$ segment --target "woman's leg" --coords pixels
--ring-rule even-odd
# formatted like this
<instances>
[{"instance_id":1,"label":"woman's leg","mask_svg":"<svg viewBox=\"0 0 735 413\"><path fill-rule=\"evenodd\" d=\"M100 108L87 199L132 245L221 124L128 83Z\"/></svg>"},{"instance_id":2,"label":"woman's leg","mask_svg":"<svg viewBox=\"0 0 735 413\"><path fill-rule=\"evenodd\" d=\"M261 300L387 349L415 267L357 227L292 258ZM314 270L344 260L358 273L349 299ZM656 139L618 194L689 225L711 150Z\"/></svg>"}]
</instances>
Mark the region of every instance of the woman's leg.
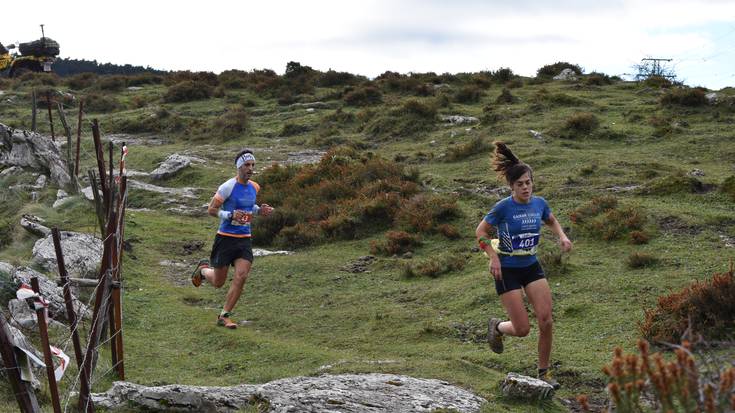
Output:
<instances>
[{"instance_id":1,"label":"woman's leg","mask_svg":"<svg viewBox=\"0 0 735 413\"><path fill-rule=\"evenodd\" d=\"M529 322L527 312L523 302L522 291L519 289L504 292L500 297L501 302L509 317L510 321L501 322L498 326L498 330L503 334L512 336L523 337L529 333Z\"/></svg>"},{"instance_id":2,"label":"woman's leg","mask_svg":"<svg viewBox=\"0 0 735 413\"><path fill-rule=\"evenodd\" d=\"M550 289L547 280L544 278L529 283L525 288L525 292L532 304L539 328L539 340L538 345L539 359L538 363L539 369L548 368L550 363L550 357L552 345L553 333L552 306L552 299Z\"/></svg>"}]
</instances>

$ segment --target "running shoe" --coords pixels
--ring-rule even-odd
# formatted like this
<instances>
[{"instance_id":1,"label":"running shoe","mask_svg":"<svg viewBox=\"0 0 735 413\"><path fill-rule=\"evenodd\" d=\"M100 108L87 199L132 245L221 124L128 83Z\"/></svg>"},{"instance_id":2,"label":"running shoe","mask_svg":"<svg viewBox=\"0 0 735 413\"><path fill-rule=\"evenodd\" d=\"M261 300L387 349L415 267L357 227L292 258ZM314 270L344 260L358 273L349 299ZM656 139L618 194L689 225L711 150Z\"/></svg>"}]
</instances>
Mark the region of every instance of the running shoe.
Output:
<instances>
[{"instance_id":1,"label":"running shoe","mask_svg":"<svg viewBox=\"0 0 735 413\"><path fill-rule=\"evenodd\" d=\"M218 326L222 326L227 328L229 329L233 329L237 328L237 324L229 317L231 317L231 313L227 312L218 316L217 323Z\"/></svg>"},{"instance_id":2,"label":"running shoe","mask_svg":"<svg viewBox=\"0 0 735 413\"><path fill-rule=\"evenodd\" d=\"M501 322L501 320L497 318L490 318L488 324L488 330L487 337L489 345L492 351L499 354L503 352L503 335L498 331L497 327Z\"/></svg>"},{"instance_id":3,"label":"running shoe","mask_svg":"<svg viewBox=\"0 0 735 413\"><path fill-rule=\"evenodd\" d=\"M551 369L547 369L544 371L539 373L538 378L543 381L549 384L556 390L560 388L561 387L560 383L553 378L551 371Z\"/></svg>"},{"instance_id":4,"label":"running shoe","mask_svg":"<svg viewBox=\"0 0 735 413\"><path fill-rule=\"evenodd\" d=\"M203 259L198 262L197 266L193 272L191 276L191 281L194 286L198 287L202 284L203 276L201 270L205 268L209 268L209 262L207 259Z\"/></svg>"}]
</instances>

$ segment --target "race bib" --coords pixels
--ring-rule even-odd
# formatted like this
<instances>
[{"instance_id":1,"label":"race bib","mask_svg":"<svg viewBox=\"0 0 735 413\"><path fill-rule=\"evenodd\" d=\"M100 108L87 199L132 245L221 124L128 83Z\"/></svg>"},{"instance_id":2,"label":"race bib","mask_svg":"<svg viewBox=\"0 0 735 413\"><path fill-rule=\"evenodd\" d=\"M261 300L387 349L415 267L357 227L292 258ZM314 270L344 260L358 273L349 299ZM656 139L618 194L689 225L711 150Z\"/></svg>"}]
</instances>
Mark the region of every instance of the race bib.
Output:
<instances>
[{"instance_id":1,"label":"race bib","mask_svg":"<svg viewBox=\"0 0 735 413\"><path fill-rule=\"evenodd\" d=\"M537 246L539 242L540 238L540 234L534 233L522 233L524 234L513 235L511 239L512 245L513 250L524 250L533 248Z\"/></svg>"},{"instance_id":2,"label":"race bib","mask_svg":"<svg viewBox=\"0 0 735 413\"><path fill-rule=\"evenodd\" d=\"M250 212L244 211L245 215L244 215L242 220L239 221L234 219L231 220L231 225L236 226L249 226L252 220L252 213Z\"/></svg>"}]
</instances>

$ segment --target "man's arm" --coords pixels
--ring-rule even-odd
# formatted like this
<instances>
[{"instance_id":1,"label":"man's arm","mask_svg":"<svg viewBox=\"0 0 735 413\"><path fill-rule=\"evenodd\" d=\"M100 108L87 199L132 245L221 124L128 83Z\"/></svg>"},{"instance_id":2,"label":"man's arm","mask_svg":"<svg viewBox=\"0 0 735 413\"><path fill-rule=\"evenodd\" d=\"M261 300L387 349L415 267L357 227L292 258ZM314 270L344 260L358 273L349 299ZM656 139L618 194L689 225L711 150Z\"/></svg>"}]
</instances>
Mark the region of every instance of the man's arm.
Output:
<instances>
[{"instance_id":1,"label":"man's arm","mask_svg":"<svg viewBox=\"0 0 735 413\"><path fill-rule=\"evenodd\" d=\"M223 202L215 196L214 196L210 202L207 211L210 216L219 217L218 213L221 206L222 206Z\"/></svg>"}]
</instances>

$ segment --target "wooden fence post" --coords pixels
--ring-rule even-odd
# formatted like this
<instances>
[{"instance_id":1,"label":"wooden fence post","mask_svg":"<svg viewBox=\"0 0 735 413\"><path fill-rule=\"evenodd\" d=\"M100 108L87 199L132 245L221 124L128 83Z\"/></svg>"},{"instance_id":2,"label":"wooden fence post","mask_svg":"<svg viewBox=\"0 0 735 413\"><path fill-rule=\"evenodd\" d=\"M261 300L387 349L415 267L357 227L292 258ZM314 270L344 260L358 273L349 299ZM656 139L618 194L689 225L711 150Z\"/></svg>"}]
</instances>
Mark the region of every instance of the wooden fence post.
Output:
<instances>
[{"instance_id":1,"label":"wooden fence post","mask_svg":"<svg viewBox=\"0 0 735 413\"><path fill-rule=\"evenodd\" d=\"M32 120L31 131L36 133L37 129L37 120L36 122L37 114L36 115L37 107L37 102L36 91L37 90L33 89L32 94Z\"/></svg>"},{"instance_id":2,"label":"wooden fence post","mask_svg":"<svg viewBox=\"0 0 735 413\"><path fill-rule=\"evenodd\" d=\"M53 121L51 105L51 92L47 90L46 95L46 100L48 108L48 115L50 124L50 128L52 140L55 140L54 128Z\"/></svg>"},{"instance_id":3,"label":"wooden fence post","mask_svg":"<svg viewBox=\"0 0 735 413\"><path fill-rule=\"evenodd\" d=\"M61 413L61 408L58 391L57 382L55 376L55 371L49 342L47 326L46 313L45 309L41 302L42 298L34 302L38 325L41 338L49 386L54 413ZM38 278L34 276L30 278L33 291L40 296L40 291Z\"/></svg>"},{"instance_id":4,"label":"wooden fence post","mask_svg":"<svg viewBox=\"0 0 735 413\"><path fill-rule=\"evenodd\" d=\"M15 344L12 336L6 324L4 316L0 314L0 351L4 366L7 372L7 376L10 382L21 412L24 413L37 413L41 411L34 393L30 382L25 382L21 380L20 370L18 366L15 354Z\"/></svg>"},{"instance_id":5,"label":"wooden fence post","mask_svg":"<svg viewBox=\"0 0 735 413\"><path fill-rule=\"evenodd\" d=\"M109 189L107 186L107 179L105 169L103 148L102 146L99 128L99 124L97 119L93 119L93 124L92 129L97 161L98 170L100 183L103 195L103 197L105 208L109 203Z\"/></svg>"},{"instance_id":6,"label":"wooden fence post","mask_svg":"<svg viewBox=\"0 0 735 413\"><path fill-rule=\"evenodd\" d=\"M77 129L76 153L75 164L75 177L79 175L80 151L80 146L82 126L82 122L83 108L84 100L80 98L79 105L79 109Z\"/></svg>"}]
</instances>

